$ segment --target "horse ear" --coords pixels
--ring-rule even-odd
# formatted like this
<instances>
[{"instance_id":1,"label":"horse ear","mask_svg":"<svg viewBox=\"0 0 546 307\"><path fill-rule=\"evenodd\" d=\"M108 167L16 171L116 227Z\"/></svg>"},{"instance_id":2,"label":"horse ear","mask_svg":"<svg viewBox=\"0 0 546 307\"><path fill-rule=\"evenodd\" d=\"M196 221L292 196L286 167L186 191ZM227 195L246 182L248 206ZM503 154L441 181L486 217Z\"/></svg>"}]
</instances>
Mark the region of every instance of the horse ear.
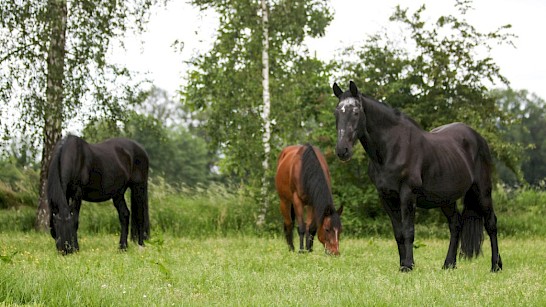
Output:
<instances>
[{"instance_id":1,"label":"horse ear","mask_svg":"<svg viewBox=\"0 0 546 307\"><path fill-rule=\"evenodd\" d=\"M338 215L340 215L340 217L343 211L343 205L341 205L337 210Z\"/></svg>"},{"instance_id":2,"label":"horse ear","mask_svg":"<svg viewBox=\"0 0 546 307\"><path fill-rule=\"evenodd\" d=\"M334 83L333 86L333 91L335 95L335 96L339 98L342 94L343 92L340 87L339 87L337 83Z\"/></svg>"},{"instance_id":3,"label":"horse ear","mask_svg":"<svg viewBox=\"0 0 546 307\"><path fill-rule=\"evenodd\" d=\"M358 89L356 85L353 81L350 81L350 91L353 97L358 97Z\"/></svg>"}]
</instances>

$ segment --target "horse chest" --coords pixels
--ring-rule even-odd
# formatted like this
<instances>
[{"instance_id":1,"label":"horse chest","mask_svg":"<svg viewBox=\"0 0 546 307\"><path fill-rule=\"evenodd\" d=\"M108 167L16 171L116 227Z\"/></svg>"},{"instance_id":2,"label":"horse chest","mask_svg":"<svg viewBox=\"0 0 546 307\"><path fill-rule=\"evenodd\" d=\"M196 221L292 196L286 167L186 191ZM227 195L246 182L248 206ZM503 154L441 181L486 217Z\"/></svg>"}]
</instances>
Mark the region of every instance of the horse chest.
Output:
<instances>
[{"instance_id":1,"label":"horse chest","mask_svg":"<svg viewBox=\"0 0 546 307\"><path fill-rule=\"evenodd\" d=\"M402 169L396 168L383 166L371 163L368 170L369 175L376 188L380 193L385 194L389 194L393 192L398 192L403 181L406 176L405 174L406 172Z\"/></svg>"}]
</instances>

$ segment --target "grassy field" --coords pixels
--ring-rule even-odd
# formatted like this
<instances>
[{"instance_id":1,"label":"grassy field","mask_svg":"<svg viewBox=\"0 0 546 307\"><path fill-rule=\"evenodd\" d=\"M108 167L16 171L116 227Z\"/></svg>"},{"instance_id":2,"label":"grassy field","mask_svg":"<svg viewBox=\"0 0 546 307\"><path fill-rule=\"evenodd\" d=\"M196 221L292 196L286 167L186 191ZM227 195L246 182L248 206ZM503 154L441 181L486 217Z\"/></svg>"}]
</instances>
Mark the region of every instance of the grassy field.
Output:
<instances>
[{"instance_id":1,"label":"grassy field","mask_svg":"<svg viewBox=\"0 0 546 307\"><path fill-rule=\"evenodd\" d=\"M80 253L62 257L55 252L53 239L45 234L14 232L0 235L0 305L24 304L48 306L127 306L236 305L321 306L325 305L422 306L478 306L499 305L546 306L546 246L543 239L500 238L500 244L505 270L497 274L489 273L490 260L489 242L484 240L484 255L472 261L459 261L458 269L445 271L440 269L447 249L447 239L425 239L418 242L415 252L416 268L412 273L398 273L397 256L394 240L384 239L342 239L340 257L325 256L320 245L312 254L289 253L282 238L233 236L198 239L178 238L157 235L143 250L131 243L128 252L120 252L116 250L117 236L106 234L80 234Z\"/></svg>"}]
</instances>

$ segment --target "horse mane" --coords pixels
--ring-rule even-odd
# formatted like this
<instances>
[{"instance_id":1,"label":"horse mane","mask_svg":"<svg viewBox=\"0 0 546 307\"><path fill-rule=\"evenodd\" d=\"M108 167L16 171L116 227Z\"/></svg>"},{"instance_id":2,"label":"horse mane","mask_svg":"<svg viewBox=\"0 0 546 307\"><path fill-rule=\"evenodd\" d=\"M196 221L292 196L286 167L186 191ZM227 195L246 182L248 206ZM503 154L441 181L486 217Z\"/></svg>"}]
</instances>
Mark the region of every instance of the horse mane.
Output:
<instances>
[{"instance_id":1,"label":"horse mane","mask_svg":"<svg viewBox=\"0 0 546 307\"><path fill-rule=\"evenodd\" d=\"M315 214L315 219L318 224L322 224L324 217L330 215L332 216L332 223L335 225L341 225L339 217L336 213L333 203L333 200L327 180L313 146L307 143L301 158L302 165L301 168L301 178L304 191L307 194L308 202L312 204ZM337 215L337 223L335 217Z\"/></svg>"},{"instance_id":2,"label":"horse mane","mask_svg":"<svg viewBox=\"0 0 546 307\"><path fill-rule=\"evenodd\" d=\"M47 197L50 209L54 209L58 212L62 212L62 214L68 214L67 209L68 211L69 205L67 202L66 195L69 183L77 175L72 173L70 174L63 173L61 169L61 160L65 147L70 146L74 144L78 155L82 153L83 140L76 136L72 135L68 135L59 141L56 146L53 153L48 172ZM49 210L53 213L54 210ZM68 169L72 171L72 168Z\"/></svg>"},{"instance_id":3,"label":"horse mane","mask_svg":"<svg viewBox=\"0 0 546 307\"><path fill-rule=\"evenodd\" d=\"M406 120L413 125L422 130L423 130L419 123L418 123L412 118L398 109L391 106L387 103L369 96L361 93L359 93L362 99L374 102L377 105L381 106L381 108L393 115L395 118L399 118L401 120Z\"/></svg>"},{"instance_id":4,"label":"horse mane","mask_svg":"<svg viewBox=\"0 0 546 307\"><path fill-rule=\"evenodd\" d=\"M67 138L65 137L58 142L54 150L51 160L48 172L47 197L49 208L50 206L50 214L58 213L59 209L69 207L65 196L66 192L63 184L61 168L60 162L63 148Z\"/></svg>"}]
</instances>

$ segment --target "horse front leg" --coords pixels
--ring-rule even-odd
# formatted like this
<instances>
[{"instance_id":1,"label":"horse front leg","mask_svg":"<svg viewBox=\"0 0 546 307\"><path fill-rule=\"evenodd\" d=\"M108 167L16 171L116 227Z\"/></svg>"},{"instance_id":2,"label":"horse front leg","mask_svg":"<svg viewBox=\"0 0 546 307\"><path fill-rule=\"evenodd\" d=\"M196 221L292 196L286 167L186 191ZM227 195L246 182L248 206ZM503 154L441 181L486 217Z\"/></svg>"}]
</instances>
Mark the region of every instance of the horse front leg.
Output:
<instances>
[{"instance_id":1,"label":"horse front leg","mask_svg":"<svg viewBox=\"0 0 546 307\"><path fill-rule=\"evenodd\" d=\"M74 231L75 236L74 245L74 250L77 251L79 250L79 246L77 233L79 226L79 217L82 201L82 195L81 188L78 188L73 199L72 200L72 205L74 208L74 214L75 218Z\"/></svg>"},{"instance_id":2,"label":"horse front leg","mask_svg":"<svg viewBox=\"0 0 546 307\"><path fill-rule=\"evenodd\" d=\"M314 211L312 206L306 206L306 230L305 234L306 238L306 249L308 252L312 252L314 236L316 233L316 224L314 218Z\"/></svg>"},{"instance_id":3,"label":"horse front leg","mask_svg":"<svg viewBox=\"0 0 546 307\"><path fill-rule=\"evenodd\" d=\"M399 200L397 197L393 197L381 196L381 202L383 205L384 209L389 217L393 228L395 238L397 245L399 256L399 265L402 266L402 261L406 258L406 253L404 244L404 240L402 228L401 216L399 204Z\"/></svg>"},{"instance_id":4,"label":"horse front leg","mask_svg":"<svg viewBox=\"0 0 546 307\"><path fill-rule=\"evenodd\" d=\"M124 193L121 193L113 198L113 203L117 210L121 228L121 232L120 236L119 247L122 250L126 250L128 243L127 244L129 225L130 213L125 201L124 197Z\"/></svg>"},{"instance_id":5,"label":"horse front leg","mask_svg":"<svg viewBox=\"0 0 546 307\"><path fill-rule=\"evenodd\" d=\"M401 262L400 271L404 272L408 272L412 270L414 265L413 251L414 235L415 234L414 227L415 217L416 201L416 197L412 192L410 187L403 185L400 191L400 206L401 212L402 230L404 241L405 254L405 258Z\"/></svg>"},{"instance_id":6,"label":"horse front leg","mask_svg":"<svg viewBox=\"0 0 546 307\"><path fill-rule=\"evenodd\" d=\"M446 206L441 208L448 221L450 233L450 241L448 250L446 258L442 269L452 269L456 268L456 261L457 251L459 243L459 238L462 225L462 220L461 216L456 207L456 203L454 202Z\"/></svg>"}]
</instances>

